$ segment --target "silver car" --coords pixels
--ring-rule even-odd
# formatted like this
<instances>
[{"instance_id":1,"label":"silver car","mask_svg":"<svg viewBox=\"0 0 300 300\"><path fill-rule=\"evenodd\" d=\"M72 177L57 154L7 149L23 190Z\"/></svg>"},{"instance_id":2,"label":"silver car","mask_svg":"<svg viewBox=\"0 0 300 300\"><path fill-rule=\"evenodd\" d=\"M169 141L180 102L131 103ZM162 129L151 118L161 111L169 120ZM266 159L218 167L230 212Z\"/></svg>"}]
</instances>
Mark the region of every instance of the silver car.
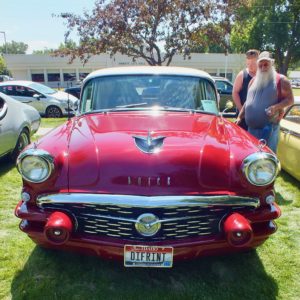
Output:
<instances>
[{"instance_id":1,"label":"silver car","mask_svg":"<svg viewBox=\"0 0 300 300\"><path fill-rule=\"evenodd\" d=\"M57 91L44 85L35 82L29 81L8 81L6 82L0 83L0 92L1 92L19 101L30 105L37 109L39 113L43 116L50 117L61 117L64 115L68 115L68 111L73 116L77 107L78 98L66 93L61 91Z\"/></svg>"},{"instance_id":2,"label":"silver car","mask_svg":"<svg viewBox=\"0 0 300 300\"><path fill-rule=\"evenodd\" d=\"M28 105L18 102L10 97L0 93L0 157L6 155L10 155L14 161L18 155L30 142L30 136L34 134L38 129L40 125L41 118L37 110L33 108Z\"/></svg>"}]
</instances>

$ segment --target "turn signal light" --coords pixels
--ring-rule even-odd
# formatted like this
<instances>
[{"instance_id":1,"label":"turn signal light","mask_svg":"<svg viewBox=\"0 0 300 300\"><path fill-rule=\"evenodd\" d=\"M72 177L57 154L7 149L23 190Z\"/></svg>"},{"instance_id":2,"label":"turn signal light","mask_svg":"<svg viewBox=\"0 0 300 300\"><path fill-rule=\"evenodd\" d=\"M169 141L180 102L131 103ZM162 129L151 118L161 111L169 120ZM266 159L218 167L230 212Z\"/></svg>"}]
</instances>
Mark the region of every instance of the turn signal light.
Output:
<instances>
[{"instance_id":1,"label":"turn signal light","mask_svg":"<svg viewBox=\"0 0 300 300\"><path fill-rule=\"evenodd\" d=\"M44 233L49 242L53 243L54 244L63 244L68 241L68 240L73 229L73 225L71 220L69 216L61 212L54 212L49 217L44 229Z\"/></svg>"},{"instance_id":2,"label":"turn signal light","mask_svg":"<svg viewBox=\"0 0 300 300\"><path fill-rule=\"evenodd\" d=\"M241 215L237 213L234 213L231 215L225 220L224 225L224 229L226 237L227 240L230 245L236 247L241 247L245 246L250 243L253 237L253 233L252 228L249 222L246 218Z\"/></svg>"}]
</instances>

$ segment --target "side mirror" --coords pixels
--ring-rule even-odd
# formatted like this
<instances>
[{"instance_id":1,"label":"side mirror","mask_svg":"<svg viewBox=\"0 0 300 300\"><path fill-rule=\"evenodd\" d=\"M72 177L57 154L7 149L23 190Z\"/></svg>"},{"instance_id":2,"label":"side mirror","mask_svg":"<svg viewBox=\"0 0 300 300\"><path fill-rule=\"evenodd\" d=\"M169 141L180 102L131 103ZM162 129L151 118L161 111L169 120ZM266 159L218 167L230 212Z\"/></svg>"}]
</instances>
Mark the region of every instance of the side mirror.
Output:
<instances>
[{"instance_id":1,"label":"side mirror","mask_svg":"<svg viewBox=\"0 0 300 300\"><path fill-rule=\"evenodd\" d=\"M1 98L0 99L0 120L1 120L6 116L8 109L8 107L6 101Z\"/></svg>"},{"instance_id":2,"label":"side mirror","mask_svg":"<svg viewBox=\"0 0 300 300\"><path fill-rule=\"evenodd\" d=\"M75 111L77 111L79 106L79 100L77 100L75 101L73 106Z\"/></svg>"},{"instance_id":3,"label":"side mirror","mask_svg":"<svg viewBox=\"0 0 300 300\"><path fill-rule=\"evenodd\" d=\"M37 100L40 100L41 96L40 94L34 94L33 97L34 98Z\"/></svg>"}]
</instances>

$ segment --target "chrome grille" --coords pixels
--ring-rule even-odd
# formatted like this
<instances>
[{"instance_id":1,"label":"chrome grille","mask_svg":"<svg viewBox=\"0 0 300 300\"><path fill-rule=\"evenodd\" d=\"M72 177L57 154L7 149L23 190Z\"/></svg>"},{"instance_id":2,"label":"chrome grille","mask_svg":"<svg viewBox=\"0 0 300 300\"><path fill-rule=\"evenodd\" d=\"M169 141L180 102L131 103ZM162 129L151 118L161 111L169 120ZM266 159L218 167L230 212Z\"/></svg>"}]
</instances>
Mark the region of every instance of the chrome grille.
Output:
<instances>
[{"instance_id":1,"label":"chrome grille","mask_svg":"<svg viewBox=\"0 0 300 300\"><path fill-rule=\"evenodd\" d=\"M149 208L112 205L54 203L53 203L46 203L42 205L44 209L58 210L66 212L73 216L78 224L76 233L92 235L99 237L103 236L133 240L151 241L155 240L176 239L215 235L220 234L219 224L224 216L233 211L244 209L250 209L245 207L213 206L186 206L153 207ZM151 237L145 237L140 235L135 228L135 221L140 215L145 213L151 213L156 215L161 222L161 228L155 236Z\"/></svg>"}]
</instances>

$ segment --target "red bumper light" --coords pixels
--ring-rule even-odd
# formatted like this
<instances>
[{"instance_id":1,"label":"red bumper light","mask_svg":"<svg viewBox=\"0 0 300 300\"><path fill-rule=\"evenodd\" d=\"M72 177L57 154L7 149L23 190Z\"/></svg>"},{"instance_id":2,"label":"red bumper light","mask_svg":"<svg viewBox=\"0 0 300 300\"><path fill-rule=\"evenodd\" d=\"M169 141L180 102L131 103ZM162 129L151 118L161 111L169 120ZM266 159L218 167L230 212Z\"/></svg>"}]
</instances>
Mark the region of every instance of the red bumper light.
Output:
<instances>
[{"instance_id":1,"label":"red bumper light","mask_svg":"<svg viewBox=\"0 0 300 300\"><path fill-rule=\"evenodd\" d=\"M237 247L241 247L245 246L250 243L253 237L253 233L252 228L249 222L246 218L241 215L237 213L234 213L227 218L224 223L224 229L228 243L232 246Z\"/></svg>"},{"instance_id":2,"label":"red bumper light","mask_svg":"<svg viewBox=\"0 0 300 300\"><path fill-rule=\"evenodd\" d=\"M54 244L62 244L66 242L69 238L71 231L72 233L73 225L71 220L66 214L59 212L54 212L49 217L44 229L44 233L46 237L49 241L50 242Z\"/></svg>"}]
</instances>

